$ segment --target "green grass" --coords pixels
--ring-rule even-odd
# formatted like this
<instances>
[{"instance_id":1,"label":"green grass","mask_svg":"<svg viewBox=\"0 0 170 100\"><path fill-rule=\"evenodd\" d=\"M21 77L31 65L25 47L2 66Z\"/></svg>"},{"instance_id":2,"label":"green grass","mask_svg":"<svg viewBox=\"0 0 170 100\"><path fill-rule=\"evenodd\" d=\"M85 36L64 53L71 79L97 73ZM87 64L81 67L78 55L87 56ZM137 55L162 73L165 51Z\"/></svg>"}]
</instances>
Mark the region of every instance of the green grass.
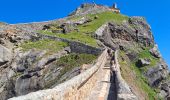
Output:
<instances>
[{"instance_id":1,"label":"green grass","mask_svg":"<svg viewBox=\"0 0 170 100\"><path fill-rule=\"evenodd\" d=\"M61 67L63 67L63 69L61 73L61 75L65 74L68 70L72 69L72 68L81 66L82 64L86 64L90 63L97 58L96 57L96 56L89 54L71 54L67 56L65 56L60 58L57 63L56 66Z\"/></svg>"},{"instance_id":2,"label":"green grass","mask_svg":"<svg viewBox=\"0 0 170 100\"><path fill-rule=\"evenodd\" d=\"M70 71L74 68L79 67L84 64L88 64L93 62L97 57L97 56L89 54L76 54L75 53L62 57L57 61L55 66L58 67L62 68L59 75L53 80L48 83L45 87L46 88L48 88L53 85L57 83L64 74ZM62 82L65 80L60 81Z\"/></svg>"},{"instance_id":3,"label":"green grass","mask_svg":"<svg viewBox=\"0 0 170 100\"><path fill-rule=\"evenodd\" d=\"M57 52L67 46L68 46L68 44L64 42L57 41L46 39L42 40L36 41L35 42L27 41L26 42L21 44L20 47L21 47L23 51L27 51L31 49L43 50L47 50L49 53L53 53Z\"/></svg>"},{"instance_id":4,"label":"green grass","mask_svg":"<svg viewBox=\"0 0 170 100\"><path fill-rule=\"evenodd\" d=\"M72 40L81 42L87 44L91 46L97 47L98 45L96 39L94 37L94 32L100 27L107 22L114 22L118 24L121 24L124 20L128 20L128 17L120 14L116 14L112 12L105 12L97 14L92 14L86 15L87 18L92 19L92 22L87 23L82 25L79 25L75 28L79 29L78 33L77 31L73 31L67 34L58 34L46 31L37 31L40 33L54 36L62 38L64 38ZM94 19L95 16L98 16L98 19ZM76 19L80 19L80 17L76 17L78 18L74 18L74 20Z\"/></svg>"},{"instance_id":5,"label":"green grass","mask_svg":"<svg viewBox=\"0 0 170 100\"><path fill-rule=\"evenodd\" d=\"M121 51L119 56L124 58L124 61L119 58L120 65L123 69L120 70L123 72L121 72L123 76L124 79L128 81L129 79L127 78L131 77L133 79L129 81L131 85L132 85L139 89L139 90L142 89L142 92L146 94L146 96L147 94L146 99L151 100L155 100L155 98L158 98L156 92L155 93L154 88L152 88L148 85L148 81L147 80L143 75L142 71L136 66L136 62L135 61L133 62L130 61L126 55L125 52ZM144 57L148 56L147 52L145 55L143 52L141 56L145 56ZM129 72L125 70L125 69L129 70ZM131 76L132 75L134 76Z\"/></svg>"},{"instance_id":6,"label":"green grass","mask_svg":"<svg viewBox=\"0 0 170 100\"><path fill-rule=\"evenodd\" d=\"M13 77L12 75L12 79L15 80L23 74L24 73L18 72L17 71Z\"/></svg>"},{"instance_id":7,"label":"green grass","mask_svg":"<svg viewBox=\"0 0 170 100\"><path fill-rule=\"evenodd\" d=\"M91 22L84 25L81 25L78 27L82 33L92 33L94 32L100 27L104 24L108 22L113 22L119 24L120 24L124 21L129 19L128 17L120 14L116 14L112 12L102 12L104 13L95 14L91 14L87 16L88 18L92 19L96 16L98 16L98 19L95 19Z\"/></svg>"},{"instance_id":8,"label":"green grass","mask_svg":"<svg viewBox=\"0 0 170 100\"><path fill-rule=\"evenodd\" d=\"M152 55L151 54L149 51L149 49L144 49L146 50L142 50L139 54L139 58L144 58L152 60L151 61L150 65L148 66L145 67L153 67L159 62L159 58L156 58Z\"/></svg>"},{"instance_id":9,"label":"green grass","mask_svg":"<svg viewBox=\"0 0 170 100\"><path fill-rule=\"evenodd\" d=\"M134 70L136 74L137 79L137 83L140 87L141 89L142 87L142 91L143 90L148 94L149 98L149 100L156 100L154 99L156 96L156 91L155 93L154 88L152 88L148 85L148 81L147 80L143 75L139 68L137 68L137 67L134 63L130 66L132 66L132 70Z\"/></svg>"}]
</instances>

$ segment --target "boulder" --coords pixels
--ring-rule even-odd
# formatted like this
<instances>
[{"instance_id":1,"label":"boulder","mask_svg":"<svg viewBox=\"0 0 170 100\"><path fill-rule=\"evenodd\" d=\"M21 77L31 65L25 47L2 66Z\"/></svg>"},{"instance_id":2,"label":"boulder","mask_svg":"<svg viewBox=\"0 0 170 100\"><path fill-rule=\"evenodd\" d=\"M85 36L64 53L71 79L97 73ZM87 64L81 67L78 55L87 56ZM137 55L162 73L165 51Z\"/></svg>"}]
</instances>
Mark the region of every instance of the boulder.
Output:
<instances>
[{"instance_id":1,"label":"boulder","mask_svg":"<svg viewBox=\"0 0 170 100\"><path fill-rule=\"evenodd\" d=\"M12 66L16 66L13 68L15 68L17 72L24 72L26 70L35 70L36 72L36 68L34 67L37 67L32 65L35 64L38 60L37 59L42 57L46 52L45 51L41 51L31 50L27 52L22 55L16 59L16 64Z\"/></svg>"},{"instance_id":2,"label":"boulder","mask_svg":"<svg viewBox=\"0 0 170 100\"><path fill-rule=\"evenodd\" d=\"M161 91L165 91L164 95L161 95L165 97L170 96L170 81L168 81L166 82L161 84L160 89L161 87Z\"/></svg>"},{"instance_id":3,"label":"boulder","mask_svg":"<svg viewBox=\"0 0 170 100\"><path fill-rule=\"evenodd\" d=\"M82 19L81 17L81 19L74 22L74 24L79 25L80 25L93 21L91 19L83 17Z\"/></svg>"},{"instance_id":4,"label":"boulder","mask_svg":"<svg viewBox=\"0 0 170 100\"><path fill-rule=\"evenodd\" d=\"M138 61L138 65L141 67L145 66L150 65L150 59L144 59L140 58Z\"/></svg>"},{"instance_id":5,"label":"boulder","mask_svg":"<svg viewBox=\"0 0 170 100\"><path fill-rule=\"evenodd\" d=\"M126 54L130 60L131 61L135 61L137 59L138 55L137 53L133 51L134 52L129 52Z\"/></svg>"},{"instance_id":6,"label":"boulder","mask_svg":"<svg viewBox=\"0 0 170 100\"><path fill-rule=\"evenodd\" d=\"M64 51L68 52L66 53L71 53L71 48L70 47L66 47L65 49L64 47Z\"/></svg>"},{"instance_id":7,"label":"boulder","mask_svg":"<svg viewBox=\"0 0 170 100\"><path fill-rule=\"evenodd\" d=\"M165 91L168 91L170 94L170 82L166 82L162 84L161 85L161 89Z\"/></svg>"},{"instance_id":8,"label":"boulder","mask_svg":"<svg viewBox=\"0 0 170 100\"><path fill-rule=\"evenodd\" d=\"M10 61L12 57L12 55L11 51L7 48L1 45L0 46L0 66Z\"/></svg>"},{"instance_id":9,"label":"boulder","mask_svg":"<svg viewBox=\"0 0 170 100\"><path fill-rule=\"evenodd\" d=\"M160 97L162 98L166 98L168 96L167 92L166 92L163 90L161 90L159 94Z\"/></svg>"},{"instance_id":10,"label":"boulder","mask_svg":"<svg viewBox=\"0 0 170 100\"><path fill-rule=\"evenodd\" d=\"M100 18L96 15L94 18L95 19L96 19Z\"/></svg>"},{"instance_id":11,"label":"boulder","mask_svg":"<svg viewBox=\"0 0 170 100\"><path fill-rule=\"evenodd\" d=\"M74 26L72 24L68 23L65 23L60 26L60 28L62 29L63 33L66 33L64 34L69 33L73 30L74 30Z\"/></svg>"},{"instance_id":12,"label":"boulder","mask_svg":"<svg viewBox=\"0 0 170 100\"><path fill-rule=\"evenodd\" d=\"M161 55L158 49L158 45L154 45L154 46L151 50L150 48L150 52L154 57L158 58L161 58Z\"/></svg>"},{"instance_id":13,"label":"boulder","mask_svg":"<svg viewBox=\"0 0 170 100\"><path fill-rule=\"evenodd\" d=\"M24 95L28 93L36 91L40 89L41 89L41 83L39 82L41 82L38 77L39 76L34 75L30 76L32 75L24 75L22 76L16 80L15 87L15 89L17 96Z\"/></svg>"}]
</instances>

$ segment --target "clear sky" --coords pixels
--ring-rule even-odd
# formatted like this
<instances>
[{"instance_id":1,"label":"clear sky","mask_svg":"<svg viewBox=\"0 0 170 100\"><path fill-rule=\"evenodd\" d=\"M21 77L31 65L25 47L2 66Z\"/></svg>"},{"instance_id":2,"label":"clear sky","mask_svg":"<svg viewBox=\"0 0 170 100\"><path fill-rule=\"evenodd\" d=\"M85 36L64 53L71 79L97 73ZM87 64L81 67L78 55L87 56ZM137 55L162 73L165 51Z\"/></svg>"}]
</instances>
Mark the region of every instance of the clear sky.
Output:
<instances>
[{"instance_id":1,"label":"clear sky","mask_svg":"<svg viewBox=\"0 0 170 100\"><path fill-rule=\"evenodd\" d=\"M44 21L60 18L67 16L67 15L83 2L92 2L93 0L0 0L0 21L6 22L9 23L19 23ZM145 17L152 28L152 32L154 33L155 40L158 45L161 52L161 53L168 64L169 66L170 64L170 14L170 7L169 9L170 4L170 0L94 0L97 4L111 5L115 2L117 3L119 8L120 8L122 13L127 15L130 16L143 16Z\"/></svg>"}]
</instances>

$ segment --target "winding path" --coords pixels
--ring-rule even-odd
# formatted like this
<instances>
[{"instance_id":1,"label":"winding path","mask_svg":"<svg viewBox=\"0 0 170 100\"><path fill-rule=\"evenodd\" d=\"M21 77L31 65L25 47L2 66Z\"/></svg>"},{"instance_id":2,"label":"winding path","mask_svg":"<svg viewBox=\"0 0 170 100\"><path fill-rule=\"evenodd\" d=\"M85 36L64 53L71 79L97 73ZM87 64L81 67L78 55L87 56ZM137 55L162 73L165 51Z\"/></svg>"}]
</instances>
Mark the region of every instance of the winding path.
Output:
<instances>
[{"instance_id":1,"label":"winding path","mask_svg":"<svg viewBox=\"0 0 170 100\"><path fill-rule=\"evenodd\" d=\"M10 100L138 100L134 94L132 92L129 86L128 85L121 76L120 67L120 66L118 62L118 51L116 51L114 57L108 55L110 54L107 53L107 49L106 49L97 60L96 64L94 65L89 69L77 76L57 86L52 89L42 90L35 92L33 92L23 96L11 98ZM113 60L110 58L114 58L114 60Z\"/></svg>"},{"instance_id":2,"label":"winding path","mask_svg":"<svg viewBox=\"0 0 170 100\"><path fill-rule=\"evenodd\" d=\"M101 75L97 78L99 79L96 84L96 85L93 90L90 94L90 96L85 100L117 100L116 85L115 73L112 69L112 65L110 64L111 60L110 57L108 57L106 62L105 66L101 67L100 71Z\"/></svg>"}]
</instances>

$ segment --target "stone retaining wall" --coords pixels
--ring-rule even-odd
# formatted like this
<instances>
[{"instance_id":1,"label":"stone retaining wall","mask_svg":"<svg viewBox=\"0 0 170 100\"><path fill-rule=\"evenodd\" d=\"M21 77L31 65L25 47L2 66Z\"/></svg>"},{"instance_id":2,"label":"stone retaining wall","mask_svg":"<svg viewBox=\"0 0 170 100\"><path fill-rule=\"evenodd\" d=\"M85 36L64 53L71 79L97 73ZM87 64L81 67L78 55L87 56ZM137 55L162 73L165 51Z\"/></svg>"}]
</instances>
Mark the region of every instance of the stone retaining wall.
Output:
<instances>
[{"instance_id":1,"label":"stone retaining wall","mask_svg":"<svg viewBox=\"0 0 170 100\"><path fill-rule=\"evenodd\" d=\"M70 40L62 38L51 36L38 33L37 34L39 40L39 38L44 39L50 39L58 41L61 41L69 43L71 50L71 52L80 53L84 53L97 55L101 53L102 51L102 49L100 48L93 47L82 43Z\"/></svg>"},{"instance_id":2,"label":"stone retaining wall","mask_svg":"<svg viewBox=\"0 0 170 100\"><path fill-rule=\"evenodd\" d=\"M115 58L116 72L115 71L116 75L116 80L117 94L117 100L138 100L138 99L132 92L130 88L123 78L122 78L121 74L120 67L118 60L118 55L119 51L117 49L115 52Z\"/></svg>"},{"instance_id":3,"label":"stone retaining wall","mask_svg":"<svg viewBox=\"0 0 170 100\"><path fill-rule=\"evenodd\" d=\"M10 100L82 100L88 96L88 95L91 91L95 85L97 81L97 75L101 74L100 73L99 68L105 65L107 59L106 59L108 54L106 49L97 60L97 63L89 69L77 76L76 76L68 81L65 82L59 85L52 89L42 90L35 92L30 93L24 96L16 97L9 99Z\"/></svg>"}]
</instances>

